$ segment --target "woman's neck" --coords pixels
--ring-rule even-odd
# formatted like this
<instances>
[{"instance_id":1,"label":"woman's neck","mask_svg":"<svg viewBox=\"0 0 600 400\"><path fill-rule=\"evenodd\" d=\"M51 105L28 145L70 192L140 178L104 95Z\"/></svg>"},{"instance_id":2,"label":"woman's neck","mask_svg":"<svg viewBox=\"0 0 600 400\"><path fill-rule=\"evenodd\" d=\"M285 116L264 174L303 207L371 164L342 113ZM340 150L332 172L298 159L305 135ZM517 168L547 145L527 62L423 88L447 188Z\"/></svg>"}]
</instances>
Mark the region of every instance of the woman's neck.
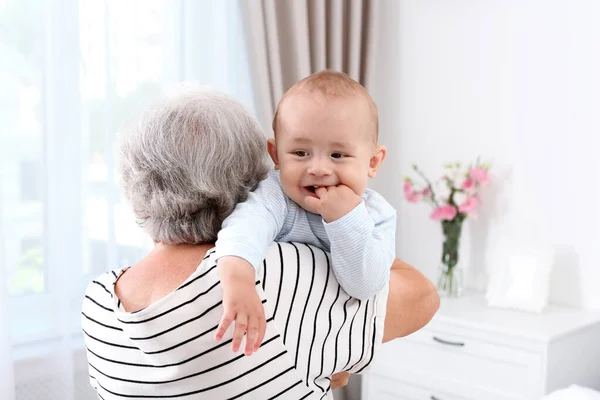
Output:
<instances>
[{"instance_id":1,"label":"woman's neck","mask_svg":"<svg viewBox=\"0 0 600 400\"><path fill-rule=\"evenodd\" d=\"M185 244L169 245L158 242L146 257L134 265L120 276L115 286L115 292L126 310L132 312L147 307L171 293L185 281L190 275L194 273L210 249L214 247L214 244L205 244L197 245Z\"/></svg>"},{"instance_id":2,"label":"woman's neck","mask_svg":"<svg viewBox=\"0 0 600 400\"><path fill-rule=\"evenodd\" d=\"M148 256L150 256L154 253L161 254L162 256L173 257L179 257L183 255L189 255L201 253L206 254L207 251L214 247L215 243L205 244L165 244L161 242L155 242L154 247L151 251Z\"/></svg>"}]
</instances>

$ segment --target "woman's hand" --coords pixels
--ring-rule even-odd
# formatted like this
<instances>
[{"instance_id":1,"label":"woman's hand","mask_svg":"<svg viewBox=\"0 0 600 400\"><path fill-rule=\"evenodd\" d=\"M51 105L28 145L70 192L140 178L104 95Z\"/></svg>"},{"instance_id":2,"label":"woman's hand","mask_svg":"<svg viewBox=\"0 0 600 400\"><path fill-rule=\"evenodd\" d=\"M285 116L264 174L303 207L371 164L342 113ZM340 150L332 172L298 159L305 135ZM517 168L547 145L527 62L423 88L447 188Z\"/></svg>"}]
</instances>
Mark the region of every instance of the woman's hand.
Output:
<instances>
[{"instance_id":1,"label":"woman's hand","mask_svg":"<svg viewBox=\"0 0 600 400\"><path fill-rule=\"evenodd\" d=\"M350 373L343 371L342 371L331 376L331 387L332 389L336 389L347 385L349 380Z\"/></svg>"}]
</instances>

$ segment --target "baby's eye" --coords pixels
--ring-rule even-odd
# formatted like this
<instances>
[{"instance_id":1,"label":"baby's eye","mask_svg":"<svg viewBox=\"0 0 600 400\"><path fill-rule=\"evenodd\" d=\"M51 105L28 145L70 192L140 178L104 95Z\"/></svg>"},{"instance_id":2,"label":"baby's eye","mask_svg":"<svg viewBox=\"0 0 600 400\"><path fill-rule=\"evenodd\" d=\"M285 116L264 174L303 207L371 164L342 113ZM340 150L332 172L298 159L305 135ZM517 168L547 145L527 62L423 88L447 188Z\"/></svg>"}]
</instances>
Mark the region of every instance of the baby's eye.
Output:
<instances>
[{"instance_id":1,"label":"baby's eye","mask_svg":"<svg viewBox=\"0 0 600 400\"><path fill-rule=\"evenodd\" d=\"M307 153L306 151L298 150L299 151L295 151L294 154L299 157L304 157L308 154Z\"/></svg>"},{"instance_id":2,"label":"baby's eye","mask_svg":"<svg viewBox=\"0 0 600 400\"><path fill-rule=\"evenodd\" d=\"M335 159L339 159L343 158L343 154L338 152L337 153L333 153L332 152L331 157Z\"/></svg>"}]
</instances>

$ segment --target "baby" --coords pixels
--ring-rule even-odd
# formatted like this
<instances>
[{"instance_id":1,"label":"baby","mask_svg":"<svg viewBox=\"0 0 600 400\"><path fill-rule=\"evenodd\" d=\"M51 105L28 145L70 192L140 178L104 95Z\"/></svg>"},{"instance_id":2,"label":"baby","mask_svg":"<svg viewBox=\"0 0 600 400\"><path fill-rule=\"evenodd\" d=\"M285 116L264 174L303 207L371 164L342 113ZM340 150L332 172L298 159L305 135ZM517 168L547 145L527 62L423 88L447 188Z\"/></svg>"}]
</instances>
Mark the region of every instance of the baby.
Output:
<instances>
[{"instance_id":1,"label":"baby","mask_svg":"<svg viewBox=\"0 0 600 400\"><path fill-rule=\"evenodd\" d=\"M224 298L224 314L215 336L219 341L231 323L236 320L232 349L238 351L243 335L247 332L245 352L248 356L258 349L263 338L265 327L264 309L255 288L255 272L261 264L272 241L301 242L311 244L331 252L333 272L340 285L350 296L360 299L371 298L388 284L391 265L395 257L396 212L379 194L367 188L368 178L374 178L386 156L386 148L378 144L378 115L375 103L364 87L343 73L324 71L312 75L293 85L280 100L273 122L275 138L268 140L268 151L276 167L245 202L237 205L234 211L224 222L216 244L219 271Z\"/></svg>"}]
</instances>

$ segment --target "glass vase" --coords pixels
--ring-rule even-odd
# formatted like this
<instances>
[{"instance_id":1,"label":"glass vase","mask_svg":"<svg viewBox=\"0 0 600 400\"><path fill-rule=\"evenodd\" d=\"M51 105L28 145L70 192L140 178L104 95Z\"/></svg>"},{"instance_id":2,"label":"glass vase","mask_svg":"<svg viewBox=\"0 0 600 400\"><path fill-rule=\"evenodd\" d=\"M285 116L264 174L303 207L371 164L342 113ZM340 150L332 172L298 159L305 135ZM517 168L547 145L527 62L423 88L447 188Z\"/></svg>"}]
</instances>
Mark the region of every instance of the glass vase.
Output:
<instances>
[{"instance_id":1,"label":"glass vase","mask_svg":"<svg viewBox=\"0 0 600 400\"><path fill-rule=\"evenodd\" d=\"M463 271L459 264L459 254L460 238L462 230L462 224L465 218L460 215L449 221L442 221L442 227L444 238L442 250L441 263L438 273L437 288L441 297L458 297L462 294L463 288Z\"/></svg>"},{"instance_id":2,"label":"glass vase","mask_svg":"<svg viewBox=\"0 0 600 400\"><path fill-rule=\"evenodd\" d=\"M437 289L440 297L461 297L463 290L463 270L460 266L456 266L450 269L448 269L443 265L439 267L437 285Z\"/></svg>"}]
</instances>

